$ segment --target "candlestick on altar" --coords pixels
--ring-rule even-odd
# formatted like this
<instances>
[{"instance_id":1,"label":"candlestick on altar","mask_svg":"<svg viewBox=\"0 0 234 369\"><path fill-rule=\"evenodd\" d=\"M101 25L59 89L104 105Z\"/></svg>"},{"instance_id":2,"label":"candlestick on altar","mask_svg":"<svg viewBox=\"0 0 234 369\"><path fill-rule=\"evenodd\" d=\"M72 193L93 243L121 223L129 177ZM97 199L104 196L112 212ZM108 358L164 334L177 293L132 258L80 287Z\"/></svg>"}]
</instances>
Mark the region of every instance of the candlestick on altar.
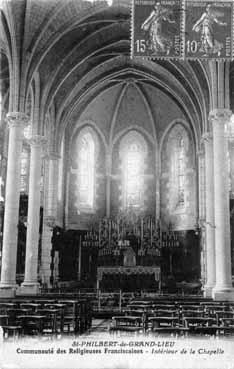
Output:
<instances>
[{"instance_id":1,"label":"candlestick on altar","mask_svg":"<svg viewBox=\"0 0 234 369\"><path fill-rule=\"evenodd\" d=\"M108 245L110 248L111 244L111 221L109 218L109 225L108 229L109 227L108 238Z\"/></svg>"},{"instance_id":2,"label":"candlestick on altar","mask_svg":"<svg viewBox=\"0 0 234 369\"><path fill-rule=\"evenodd\" d=\"M159 246L161 249L162 245L162 233L161 222L159 218L157 221L157 233L159 240Z\"/></svg>"},{"instance_id":3,"label":"candlestick on altar","mask_svg":"<svg viewBox=\"0 0 234 369\"><path fill-rule=\"evenodd\" d=\"M152 218L150 218L150 246L152 247L153 238L152 240L153 237L152 232Z\"/></svg>"},{"instance_id":4,"label":"candlestick on altar","mask_svg":"<svg viewBox=\"0 0 234 369\"><path fill-rule=\"evenodd\" d=\"M143 245L143 230L144 232L143 228L144 226L143 221L143 217L141 220L141 248Z\"/></svg>"},{"instance_id":5,"label":"candlestick on altar","mask_svg":"<svg viewBox=\"0 0 234 369\"><path fill-rule=\"evenodd\" d=\"M117 239L119 242L119 231L120 233L119 224L119 219L117 219Z\"/></svg>"},{"instance_id":6,"label":"candlestick on altar","mask_svg":"<svg viewBox=\"0 0 234 369\"><path fill-rule=\"evenodd\" d=\"M101 246L101 222L99 222L99 233L98 237L99 247Z\"/></svg>"}]
</instances>

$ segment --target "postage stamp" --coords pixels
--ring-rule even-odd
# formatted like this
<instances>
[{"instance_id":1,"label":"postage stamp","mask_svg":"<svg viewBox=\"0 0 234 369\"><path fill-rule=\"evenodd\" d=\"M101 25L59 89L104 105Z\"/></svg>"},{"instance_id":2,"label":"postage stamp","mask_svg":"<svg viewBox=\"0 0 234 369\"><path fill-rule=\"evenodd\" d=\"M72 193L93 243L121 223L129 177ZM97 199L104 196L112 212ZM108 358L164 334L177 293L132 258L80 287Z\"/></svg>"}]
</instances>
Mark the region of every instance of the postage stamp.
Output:
<instances>
[{"instance_id":1,"label":"postage stamp","mask_svg":"<svg viewBox=\"0 0 234 369\"><path fill-rule=\"evenodd\" d=\"M185 0L185 43L184 48L185 58L194 59L208 59L212 58L217 59L231 59L232 57L233 9L233 1L215 1L197 0L193 1L191 0Z\"/></svg>"},{"instance_id":2,"label":"postage stamp","mask_svg":"<svg viewBox=\"0 0 234 369\"><path fill-rule=\"evenodd\" d=\"M150 58L182 58L182 44L181 21L182 14L181 9L181 0L133 0L132 27L132 57L138 57L138 56Z\"/></svg>"}]
</instances>

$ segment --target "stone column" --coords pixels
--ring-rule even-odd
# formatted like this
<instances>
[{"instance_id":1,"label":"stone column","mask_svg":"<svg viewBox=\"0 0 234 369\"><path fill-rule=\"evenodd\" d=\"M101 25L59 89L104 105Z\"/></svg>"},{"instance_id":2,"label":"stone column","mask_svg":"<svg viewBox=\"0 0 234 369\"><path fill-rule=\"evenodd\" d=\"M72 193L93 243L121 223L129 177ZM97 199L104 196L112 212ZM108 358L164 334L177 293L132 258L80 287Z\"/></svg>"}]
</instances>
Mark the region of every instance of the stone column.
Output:
<instances>
[{"instance_id":1,"label":"stone column","mask_svg":"<svg viewBox=\"0 0 234 369\"><path fill-rule=\"evenodd\" d=\"M45 206L46 214L44 215L54 217L56 218L57 214L57 207L58 185L58 167L60 156L59 154L53 152L53 153L48 154L50 155L46 158L48 161L48 182L46 198L46 208Z\"/></svg>"},{"instance_id":2,"label":"stone column","mask_svg":"<svg viewBox=\"0 0 234 369\"><path fill-rule=\"evenodd\" d=\"M38 273L38 252L39 234L40 212L40 184L41 178L42 156L43 145L46 141L44 137L38 135L34 135L29 141L31 147L30 166L29 189L28 214L27 221L26 255L25 266L25 274L24 281L21 286L20 293L25 294L36 294L39 292Z\"/></svg>"},{"instance_id":3,"label":"stone column","mask_svg":"<svg viewBox=\"0 0 234 369\"><path fill-rule=\"evenodd\" d=\"M197 152L198 162L198 170L199 176L198 174L199 190L199 219L201 223L203 223L205 218L205 212L206 214L205 207L205 153L204 148L202 145L202 149Z\"/></svg>"},{"instance_id":4,"label":"stone column","mask_svg":"<svg viewBox=\"0 0 234 369\"><path fill-rule=\"evenodd\" d=\"M51 261L52 241L53 229L56 224L57 208L57 201L58 179L58 163L60 156L56 153L51 153L46 157L45 170L45 175L44 198L44 206L43 225L42 240L41 263L41 269L40 271L41 275L42 283L48 287L52 286L51 285L50 276L51 278Z\"/></svg>"},{"instance_id":5,"label":"stone column","mask_svg":"<svg viewBox=\"0 0 234 369\"><path fill-rule=\"evenodd\" d=\"M51 287L51 258L52 244L53 228L55 225L55 219L53 219L50 215L49 217L43 216L43 228L42 241L41 262L41 271L40 269L41 278L43 285L47 287Z\"/></svg>"},{"instance_id":6,"label":"stone column","mask_svg":"<svg viewBox=\"0 0 234 369\"><path fill-rule=\"evenodd\" d=\"M214 207L214 171L213 148L213 138L211 133L205 133L203 137L205 149L205 208L206 206L205 227L206 231L205 235L206 243L206 268L207 276L206 284L204 287L204 297L212 297L212 291L215 285L216 279L215 242L215 230Z\"/></svg>"},{"instance_id":7,"label":"stone column","mask_svg":"<svg viewBox=\"0 0 234 369\"><path fill-rule=\"evenodd\" d=\"M16 287L16 272L17 250L18 225L19 209L20 183L21 154L22 150L23 131L28 122L28 118L25 114L18 112L12 112L7 114L7 120L9 124L9 139L8 152L7 175L5 197L5 213L4 220L3 239L2 262L1 274L0 291L0 296L10 297L14 296Z\"/></svg>"},{"instance_id":8,"label":"stone column","mask_svg":"<svg viewBox=\"0 0 234 369\"><path fill-rule=\"evenodd\" d=\"M229 141L229 148L230 166L230 185L231 197L234 198L234 137L231 137Z\"/></svg>"},{"instance_id":9,"label":"stone column","mask_svg":"<svg viewBox=\"0 0 234 369\"><path fill-rule=\"evenodd\" d=\"M2 248L2 244L3 228L3 222L4 206L4 202L1 202L0 200L0 264L1 264Z\"/></svg>"},{"instance_id":10,"label":"stone column","mask_svg":"<svg viewBox=\"0 0 234 369\"><path fill-rule=\"evenodd\" d=\"M216 264L216 283L211 296L216 300L227 300L234 301L234 290L232 287L231 262L230 231L230 221L229 198L228 183L227 148L227 139L225 130L225 126L229 121L231 115L231 111L227 109L216 109L211 111L209 117L213 127L213 149L214 171L214 198L215 220L215 242Z\"/></svg>"},{"instance_id":11,"label":"stone column","mask_svg":"<svg viewBox=\"0 0 234 369\"><path fill-rule=\"evenodd\" d=\"M201 149L197 152L198 164L198 188L199 206L198 213L199 211L198 222L198 226L200 226L200 245L201 253L200 257L201 269L201 274L202 284L204 287L206 280L206 266L205 262L206 258L205 259L206 249L204 239L204 231L205 209L205 159L205 155L203 143L201 145Z\"/></svg>"}]
</instances>

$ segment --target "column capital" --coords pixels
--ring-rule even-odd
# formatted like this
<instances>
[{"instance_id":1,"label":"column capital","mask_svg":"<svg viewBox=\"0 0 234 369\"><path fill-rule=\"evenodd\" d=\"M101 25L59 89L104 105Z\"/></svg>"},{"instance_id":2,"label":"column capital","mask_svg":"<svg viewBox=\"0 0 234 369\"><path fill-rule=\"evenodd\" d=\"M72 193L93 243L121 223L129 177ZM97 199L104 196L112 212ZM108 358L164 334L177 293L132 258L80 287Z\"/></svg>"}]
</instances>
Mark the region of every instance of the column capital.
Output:
<instances>
[{"instance_id":1,"label":"column capital","mask_svg":"<svg viewBox=\"0 0 234 369\"><path fill-rule=\"evenodd\" d=\"M46 143L47 141L45 137L40 135L35 135L31 137L28 140L28 142L31 146L36 147L43 147Z\"/></svg>"},{"instance_id":2,"label":"column capital","mask_svg":"<svg viewBox=\"0 0 234 369\"><path fill-rule=\"evenodd\" d=\"M205 154L204 148L200 148L197 152L197 157L202 158Z\"/></svg>"},{"instance_id":3,"label":"column capital","mask_svg":"<svg viewBox=\"0 0 234 369\"><path fill-rule=\"evenodd\" d=\"M229 121L232 114L232 111L228 109L223 108L221 109L213 109L209 114L209 119L211 122L212 123L219 123L224 124L228 122Z\"/></svg>"},{"instance_id":4,"label":"column capital","mask_svg":"<svg viewBox=\"0 0 234 369\"><path fill-rule=\"evenodd\" d=\"M205 144L207 142L211 143L213 140L213 133L211 132L205 132L202 136L202 142Z\"/></svg>"},{"instance_id":5,"label":"column capital","mask_svg":"<svg viewBox=\"0 0 234 369\"><path fill-rule=\"evenodd\" d=\"M10 112L6 114L6 119L10 127L18 126L21 125L22 127L23 128L29 124L29 118L25 113L19 112Z\"/></svg>"}]
</instances>

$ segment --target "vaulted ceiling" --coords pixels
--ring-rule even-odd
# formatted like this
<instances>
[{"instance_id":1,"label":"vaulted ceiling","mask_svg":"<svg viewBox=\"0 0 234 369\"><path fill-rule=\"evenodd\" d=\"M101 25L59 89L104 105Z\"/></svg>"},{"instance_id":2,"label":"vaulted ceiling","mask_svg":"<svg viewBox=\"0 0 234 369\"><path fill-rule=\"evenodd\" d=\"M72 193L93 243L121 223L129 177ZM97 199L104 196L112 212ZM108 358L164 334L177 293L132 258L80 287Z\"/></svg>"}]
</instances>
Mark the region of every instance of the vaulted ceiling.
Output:
<instances>
[{"instance_id":1,"label":"vaulted ceiling","mask_svg":"<svg viewBox=\"0 0 234 369\"><path fill-rule=\"evenodd\" d=\"M2 94L5 98L5 109L24 111L30 86L34 89L34 106L38 106L37 123L38 131L42 133L46 114L53 108L55 119L55 125L57 132L68 125L71 114L75 112L79 116L88 104L106 90L115 85L126 84L132 81L142 88L159 89L179 105L190 123L196 127L198 136L206 129L208 112L212 107L211 75L209 64L196 61L187 62L171 60L167 61L163 60L151 61L147 60L130 58L130 24L131 4L130 0L114 0L111 6L105 1L61 0L1 0L0 45L1 68L0 77ZM234 74L231 68L231 81Z\"/></svg>"}]
</instances>

